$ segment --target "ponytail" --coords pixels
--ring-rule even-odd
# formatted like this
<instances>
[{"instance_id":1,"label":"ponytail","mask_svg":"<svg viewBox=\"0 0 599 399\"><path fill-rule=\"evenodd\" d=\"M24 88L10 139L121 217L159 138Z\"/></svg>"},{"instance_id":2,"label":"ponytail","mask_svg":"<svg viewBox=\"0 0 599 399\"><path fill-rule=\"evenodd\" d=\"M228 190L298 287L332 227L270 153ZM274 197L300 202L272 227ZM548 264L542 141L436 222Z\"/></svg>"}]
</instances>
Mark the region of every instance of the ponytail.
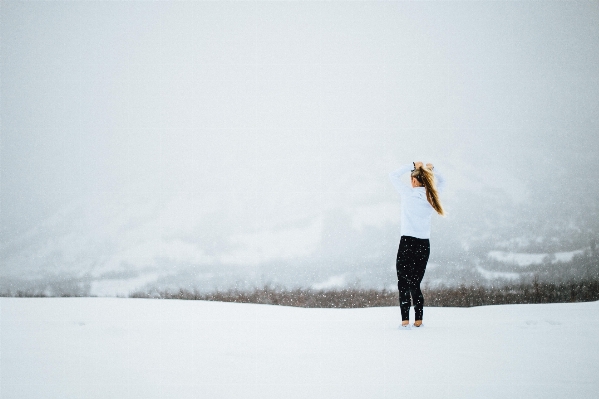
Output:
<instances>
[{"instance_id":1,"label":"ponytail","mask_svg":"<svg viewBox=\"0 0 599 399\"><path fill-rule=\"evenodd\" d=\"M426 189L426 194L428 202L439 215L444 216L446 215L440 201L434 178L434 174L433 171L424 166L421 166L412 172L411 176L417 179Z\"/></svg>"}]
</instances>

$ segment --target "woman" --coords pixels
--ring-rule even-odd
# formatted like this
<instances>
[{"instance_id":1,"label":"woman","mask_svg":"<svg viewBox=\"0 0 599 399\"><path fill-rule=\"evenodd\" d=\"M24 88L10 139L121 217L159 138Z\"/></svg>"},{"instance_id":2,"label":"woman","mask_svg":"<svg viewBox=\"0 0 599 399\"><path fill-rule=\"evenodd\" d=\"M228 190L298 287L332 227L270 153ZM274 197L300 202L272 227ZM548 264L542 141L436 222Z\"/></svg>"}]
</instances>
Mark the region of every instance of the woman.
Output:
<instances>
[{"instance_id":1,"label":"woman","mask_svg":"<svg viewBox=\"0 0 599 399\"><path fill-rule=\"evenodd\" d=\"M433 173L433 165L429 163L425 167L421 161L404 165L388 175L401 197L401 237L396 260L396 267L398 280L399 298L403 328L409 328L410 293L414 304L415 318L414 328L422 325L424 299L420 287L430 253L430 234L431 216L434 211L442 216L446 215L439 199L439 194L443 189L445 181L438 172ZM411 187L403 183L399 178L413 167L411 174ZM435 183L435 175L438 181L438 187Z\"/></svg>"}]
</instances>

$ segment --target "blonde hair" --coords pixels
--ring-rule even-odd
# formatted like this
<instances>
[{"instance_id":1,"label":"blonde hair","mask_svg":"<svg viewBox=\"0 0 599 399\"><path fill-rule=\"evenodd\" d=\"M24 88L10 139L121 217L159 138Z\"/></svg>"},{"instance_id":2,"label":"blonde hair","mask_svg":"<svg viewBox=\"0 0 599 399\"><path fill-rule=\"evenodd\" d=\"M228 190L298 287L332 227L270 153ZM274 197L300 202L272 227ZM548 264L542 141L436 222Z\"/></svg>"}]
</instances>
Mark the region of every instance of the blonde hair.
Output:
<instances>
[{"instance_id":1,"label":"blonde hair","mask_svg":"<svg viewBox=\"0 0 599 399\"><path fill-rule=\"evenodd\" d=\"M437 213L442 216L445 216L446 214L441 204L435 182L434 177L433 171L424 166L420 166L411 172L411 177L415 178L419 182L426 188L426 193L427 199L430 204Z\"/></svg>"}]
</instances>

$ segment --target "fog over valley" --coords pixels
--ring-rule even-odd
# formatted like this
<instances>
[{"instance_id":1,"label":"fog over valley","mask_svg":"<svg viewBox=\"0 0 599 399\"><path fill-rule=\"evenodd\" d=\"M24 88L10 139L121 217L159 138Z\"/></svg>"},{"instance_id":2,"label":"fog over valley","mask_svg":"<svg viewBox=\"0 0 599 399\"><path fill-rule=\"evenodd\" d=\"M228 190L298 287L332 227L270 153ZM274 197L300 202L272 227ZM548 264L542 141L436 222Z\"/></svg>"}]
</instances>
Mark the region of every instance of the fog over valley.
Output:
<instances>
[{"instance_id":1,"label":"fog over valley","mask_svg":"<svg viewBox=\"0 0 599 399\"><path fill-rule=\"evenodd\" d=\"M0 292L27 290L88 295L126 295L135 290L178 288L205 290L262 286L329 288L356 286L396 289L395 258L400 237L400 200L387 174L411 161L432 162L448 181L441 198L448 216L433 216L430 261L422 284L490 283L537 278L553 281L599 273L590 259L596 254L599 228L599 3L587 1L541 2L6 2L0 4Z\"/></svg>"}]
</instances>

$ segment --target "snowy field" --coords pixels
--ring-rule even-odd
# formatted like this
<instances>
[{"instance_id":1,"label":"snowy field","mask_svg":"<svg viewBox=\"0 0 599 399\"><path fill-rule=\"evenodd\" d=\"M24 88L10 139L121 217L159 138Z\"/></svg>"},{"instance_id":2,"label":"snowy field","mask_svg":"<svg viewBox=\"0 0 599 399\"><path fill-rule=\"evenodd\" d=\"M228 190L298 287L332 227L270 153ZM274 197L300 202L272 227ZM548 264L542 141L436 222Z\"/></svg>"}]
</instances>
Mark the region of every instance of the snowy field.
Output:
<instances>
[{"instance_id":1,"label":"snowy field","mask_svg":"<svg viewBox=\"0 0 599 399\"><path fill-rule=\"evenodd\" d=\"M599 302L539 305L508 305L472 308L425 308L424 328L399 331L399 307L356 309L308 309L262 305L170 300L115 298L1 298L1 398L145 398L439 398L598 398L599 385Z\"/></svg>"}]
</instances>

